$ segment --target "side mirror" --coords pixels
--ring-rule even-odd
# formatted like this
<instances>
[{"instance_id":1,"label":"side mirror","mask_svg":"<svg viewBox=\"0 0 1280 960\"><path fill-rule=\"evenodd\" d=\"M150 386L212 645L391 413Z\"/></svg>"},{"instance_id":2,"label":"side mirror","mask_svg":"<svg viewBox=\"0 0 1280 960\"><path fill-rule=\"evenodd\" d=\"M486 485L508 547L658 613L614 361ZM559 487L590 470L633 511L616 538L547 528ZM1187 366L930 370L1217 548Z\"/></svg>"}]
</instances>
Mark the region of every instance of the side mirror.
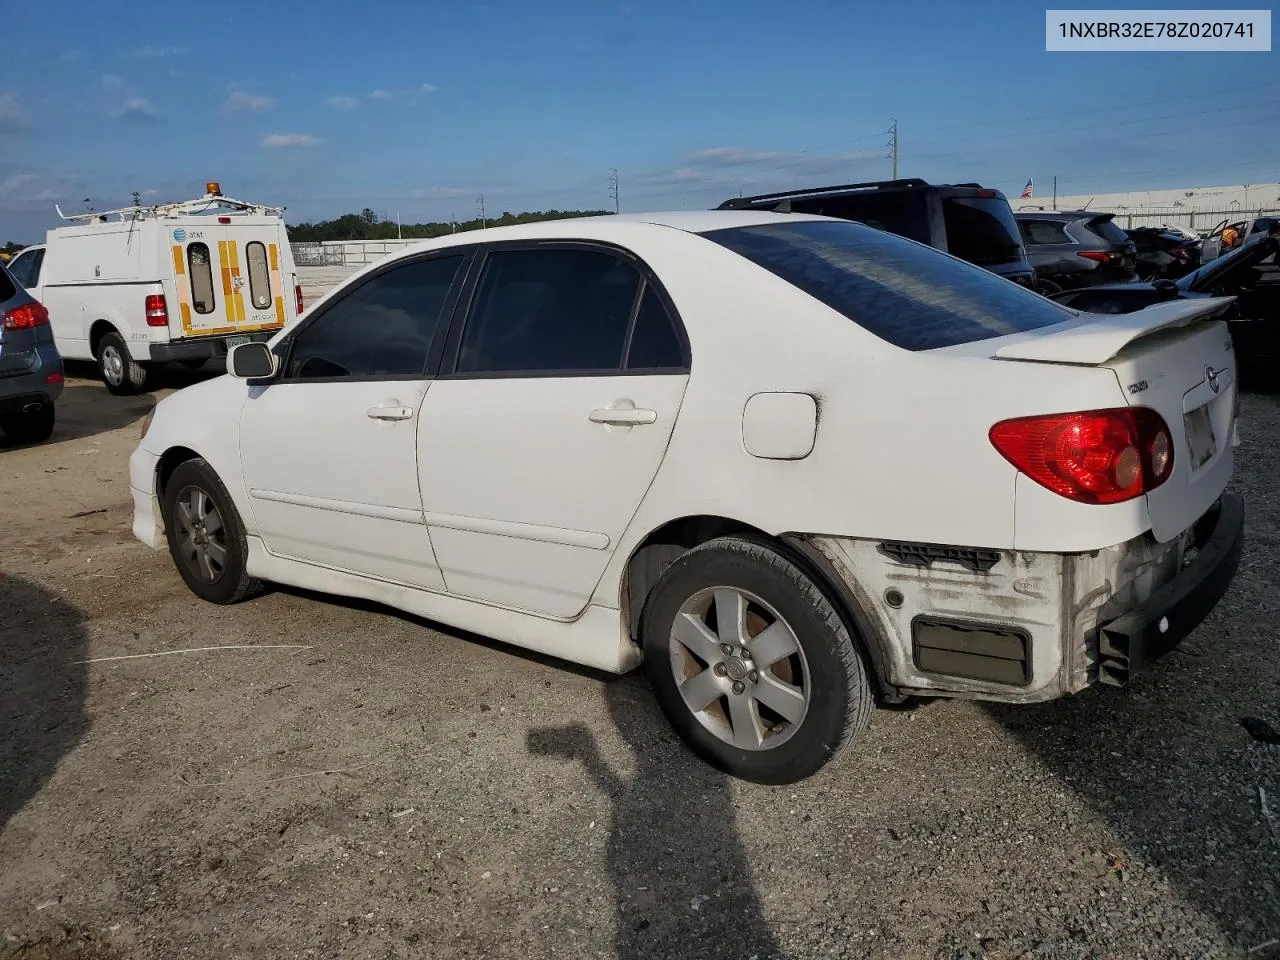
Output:
<instances>
[{"instance_id":1,"label":"side mirror","mask_svg":"<svg viewBox=\"0 0 1280 960\"><path fill-rule=\"evenodd\" d=\"M226 363L228 372L232 377L245 380L271 378L276 374L278 367L278 359L265 342L250 342L236 345L229 351Z\"/></svg>"}]
</instances>

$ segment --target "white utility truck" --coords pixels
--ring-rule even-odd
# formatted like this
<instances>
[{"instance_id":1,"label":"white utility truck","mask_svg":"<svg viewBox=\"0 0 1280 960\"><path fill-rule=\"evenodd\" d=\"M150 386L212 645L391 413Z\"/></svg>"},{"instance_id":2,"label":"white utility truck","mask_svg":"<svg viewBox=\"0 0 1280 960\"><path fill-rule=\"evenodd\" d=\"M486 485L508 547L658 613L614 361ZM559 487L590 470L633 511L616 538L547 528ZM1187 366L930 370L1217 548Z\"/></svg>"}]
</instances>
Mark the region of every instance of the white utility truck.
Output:
<instances>
[{"instance_id":1,"label":"white utility truck","mask_svg":"<svg viewBox=\"0 0 1280 960\"><path fill-rule=\"evenodd\" d=\"M219 183L209 182L204 196L195 200L68 216L56 210L68 225L48 230L45 244L24 249L10 264L11 273L46 307L59 349L65 359L95 361L110 392L124 395L144 390L148 367L173 361L195 368L244 341L268 339L303 312L302 296L281 209L223 197Z\"/></svg>"}]
</instances>

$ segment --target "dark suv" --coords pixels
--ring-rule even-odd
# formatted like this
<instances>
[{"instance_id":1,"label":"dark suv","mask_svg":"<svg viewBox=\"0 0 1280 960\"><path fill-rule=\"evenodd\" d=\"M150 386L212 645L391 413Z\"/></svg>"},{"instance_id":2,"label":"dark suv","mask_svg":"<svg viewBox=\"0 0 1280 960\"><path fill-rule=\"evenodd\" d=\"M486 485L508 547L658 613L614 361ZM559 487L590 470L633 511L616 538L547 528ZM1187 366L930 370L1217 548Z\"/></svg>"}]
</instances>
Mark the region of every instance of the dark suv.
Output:
<instances>
[{"instance_id":1,"label":"dark suv","mask_svg":"<svg viewBox=\"0 0 1280 960\"><path fill-rule=\"evenodd\" d=\"M1038 290L1046 296L1051 296L1064 290L1134 279L1136 275L1136 247L1132 238L1114 222L1114 214L1084 211L1020 211L1015 214L1029 256L1036 273Z\"/></svg>"},{"instance_id":2,"label":"dark suv","mask_svg":"<svg viewBox=\"0 0 1280 960\"><path fill-rule=\"evenodd\" d=\"M1006 197L1001 192L972 183L953 185L935 185L918 178L851 184L728 199L718 209L755 209L820 215L861 222L940 249L1022 285L1034 288L1034 273Z\"/></svg>"}]
</instances>

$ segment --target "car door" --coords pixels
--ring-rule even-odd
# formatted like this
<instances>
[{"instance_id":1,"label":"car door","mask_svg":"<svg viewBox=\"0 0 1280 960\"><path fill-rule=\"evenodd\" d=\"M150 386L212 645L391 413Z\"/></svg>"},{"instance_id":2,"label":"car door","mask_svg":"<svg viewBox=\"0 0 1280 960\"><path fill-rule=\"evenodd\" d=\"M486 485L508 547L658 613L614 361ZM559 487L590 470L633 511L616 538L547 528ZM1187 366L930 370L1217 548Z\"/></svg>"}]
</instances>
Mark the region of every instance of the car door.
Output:
<instances>
[{"instance_id":1,"label":"car door","mask_svg":"<svg viewBox=\"0 0 1280 960\"><path fill-rule=\"evenodd\" d=\"M239 438L243 475L254 520L268 550L278 555L408 585L439 590L443 585L423 517L417 470L417 420L423 397L427 394L469 254L456 248L441 254L396 262L359 280L303 322L280 344L281 373L266 385L252 386L241 415Z\"/></svg>"},{"instance_id":2,"label":"car door","mask_svg":"<svg viewBox=\"0 0 1280 960\"><path fill-rule=\"evenodd\" d=\"M468 297L470 307L451 333L442 374L429 391L418 426L423 505L437 558L450 593L556 618L572 618L582 612L662 461L688 381L688 343L673 306L654 275L631 255L608 247L550 243L537 245L495 245L487 250Z\"/></svg>"},{"instance_id":3,"label":"car door","mask_svg":"<svg viewBox=\"0 0 1280 960\"><path fill-rule=\"evenodd\" d=\"M1222 232L1226 226L1228 221L1224 220L1218 224L1214 228L1204 240L1201 246L1201 262L1204 263L1216 258L1221 252L1222 240Z\"/></svg>"}]
</instances>

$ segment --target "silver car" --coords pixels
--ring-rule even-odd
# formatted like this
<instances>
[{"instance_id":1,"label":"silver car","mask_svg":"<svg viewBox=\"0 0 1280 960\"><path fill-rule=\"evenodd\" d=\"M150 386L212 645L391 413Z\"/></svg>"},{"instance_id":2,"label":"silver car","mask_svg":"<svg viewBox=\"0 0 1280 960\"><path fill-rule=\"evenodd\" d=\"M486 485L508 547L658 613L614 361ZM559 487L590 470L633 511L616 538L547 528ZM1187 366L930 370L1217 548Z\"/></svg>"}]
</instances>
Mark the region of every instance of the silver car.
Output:
<instances>
[{"instance_id":1,"label":"silver car","mask_svg":"<svg viewBox=\"0 0 1280 960\"><path fill-rule=\"evenodd\" d=\"M19 284L4 265L0 265L0 430L11 443L38 443L48 439L54 430L55 405L64 387L63 361L57 349L46 309Z\"/></svg>"}]
</instances>

